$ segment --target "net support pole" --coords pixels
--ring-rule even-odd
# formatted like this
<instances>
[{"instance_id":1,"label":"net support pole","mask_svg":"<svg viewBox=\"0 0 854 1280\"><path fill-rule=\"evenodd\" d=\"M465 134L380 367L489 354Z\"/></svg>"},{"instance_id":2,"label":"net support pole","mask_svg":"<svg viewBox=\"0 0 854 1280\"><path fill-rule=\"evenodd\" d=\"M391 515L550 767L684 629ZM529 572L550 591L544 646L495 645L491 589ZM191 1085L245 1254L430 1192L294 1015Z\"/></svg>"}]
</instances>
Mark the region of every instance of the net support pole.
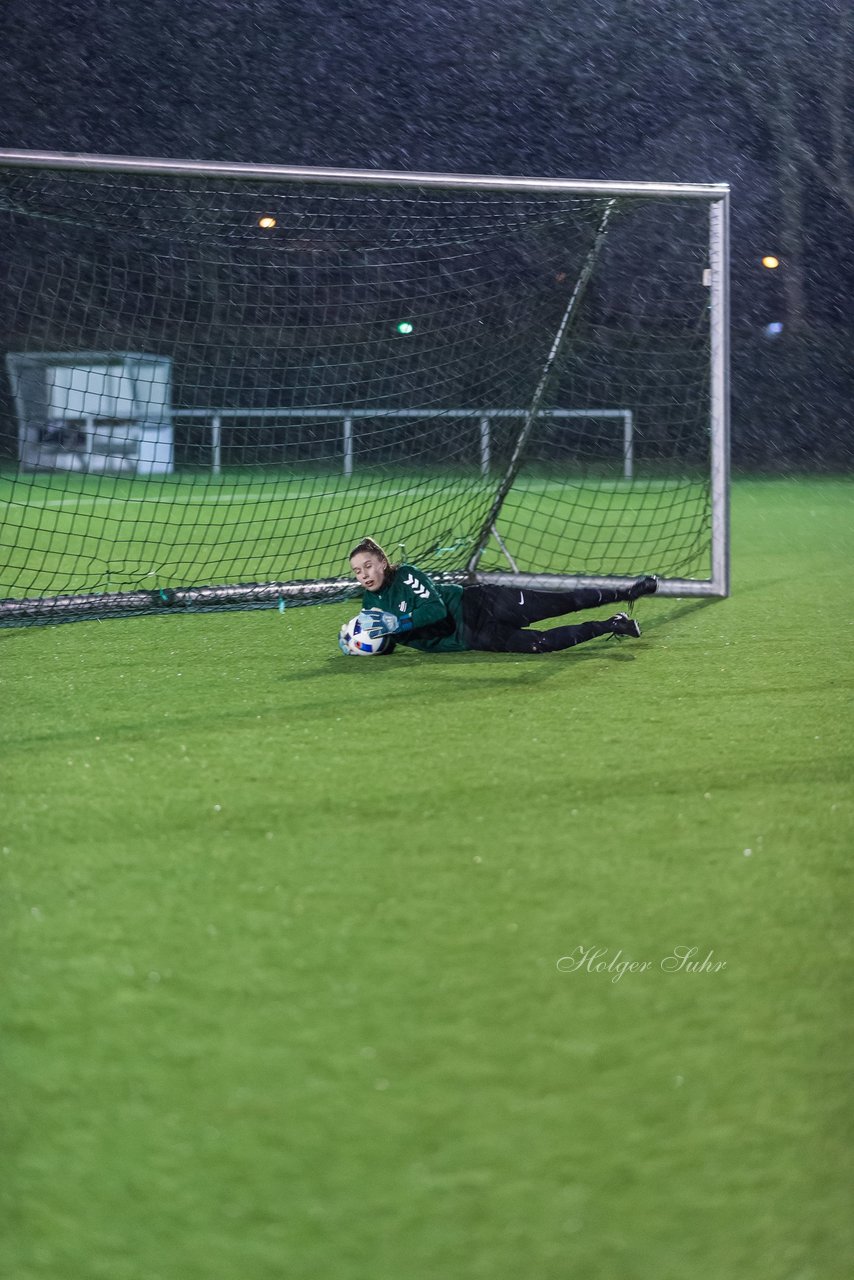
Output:
<instances>
[{"instance_id":1,"label":"net support pole","mask_svg":"<svg viewBox=\"0 0 854 1280\"><path fill-rule=\"evenodd\" d=\"M491 459L490 430L490 420L486 415L480 419L480 468L482 477L488 479L490 471Z\"/></svg>"},{"instance_id":2,"label":"net support pole","mask_svg":"<svg viewBox=\"0 0 854 1280\"><path fill-rule=\"evenodd\" d=\"M506 472L481 529L472 555L467 565L467 572L473 573L489 539L493 535L499 513L520 469L526 445L541 408L545 393L576 316L607 234L608 226L615 201L611 198L606 204L594 236L593 242L580 272L549 351Z\"/></svg>"},{"instance_id":3,"label":"net support pole","mask_svg":"<svg viewBox=\"0 0 854 1280\"><path fill-rule=\"evenodd\" d=\"M343 420L343 473L346 478L350 478L353 474L354 456L353 419L351 415L346 415Z\"/></svg>"},{"instance_id":4,"label":"net support pole","mask_svg":"<svg viewBox=\"0 0 854 1280\"><path fill-rule=\"evenodd\" d=\"M623 455L624 461L623 474L625 479L632 480L634 472L634 429L633 414L631 410L626 410L623 415L624 432L623 441Z\"/></svg>"},{"instance_id":5,"label":"net support pole","mask_svg":"<svg viewBox=\"0 0 854 1280\"><path fill-rule=\"evenodd\" d=\"M211 445L212 463L211 467L213 475L220 475L222 462L222 421L220 415L216 414L212 416L211 427Z\"/></svg>"}]
</instances>

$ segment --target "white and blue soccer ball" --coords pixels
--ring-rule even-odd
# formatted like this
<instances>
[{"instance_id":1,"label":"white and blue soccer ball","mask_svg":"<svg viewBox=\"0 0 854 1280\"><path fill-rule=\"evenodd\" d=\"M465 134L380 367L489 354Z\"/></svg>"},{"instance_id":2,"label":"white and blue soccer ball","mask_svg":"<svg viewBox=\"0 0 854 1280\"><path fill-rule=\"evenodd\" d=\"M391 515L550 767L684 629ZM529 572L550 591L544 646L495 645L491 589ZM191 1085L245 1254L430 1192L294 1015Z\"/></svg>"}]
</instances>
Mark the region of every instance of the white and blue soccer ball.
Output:
<instances>
[{"instance_id":1,"label":"white and blue soccer ball","mask_svg":"<svg viewBox=\"0 0 854 1280\"><path fill-rule=\"evenodd\" d=\"M375 638L371 638L362 626L361 620L358 616L343 624L340 629L339 636L339 646L345 654L353 656L373 656L383 653L388 649L392 639L388 635Z\"/></svg>"}]
</instances>

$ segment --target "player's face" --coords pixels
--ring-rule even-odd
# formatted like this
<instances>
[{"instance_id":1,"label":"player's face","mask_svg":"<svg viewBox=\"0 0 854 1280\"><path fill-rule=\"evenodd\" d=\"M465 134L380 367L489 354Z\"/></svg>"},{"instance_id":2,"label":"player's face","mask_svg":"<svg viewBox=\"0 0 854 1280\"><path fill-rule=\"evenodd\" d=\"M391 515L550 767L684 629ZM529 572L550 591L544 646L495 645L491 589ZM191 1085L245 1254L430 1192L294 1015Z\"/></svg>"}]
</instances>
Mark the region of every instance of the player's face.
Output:
<instances>
[{"instance_id":1,"label":"player's face","mask_svg":"<svg viewBox=\"0 0 854 1280\"><path fill-rule=\"evenodd\" d=\"M351 558L351 565L355 576L361 587L366 590L376 592L381 588L389 562L385 558L370 552L359 552Z\"/></svg>"}]
</instances>

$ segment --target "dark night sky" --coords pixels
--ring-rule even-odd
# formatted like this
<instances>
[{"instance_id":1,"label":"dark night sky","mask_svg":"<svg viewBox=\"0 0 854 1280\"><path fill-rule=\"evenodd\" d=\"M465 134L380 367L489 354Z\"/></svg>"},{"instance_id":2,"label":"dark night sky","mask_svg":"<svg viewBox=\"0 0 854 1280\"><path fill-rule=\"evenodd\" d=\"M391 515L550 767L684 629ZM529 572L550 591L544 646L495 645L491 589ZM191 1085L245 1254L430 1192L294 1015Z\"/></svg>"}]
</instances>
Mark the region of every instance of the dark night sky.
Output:
<instances>
[{"instance_id":1,"label":"dark night sky","mask_svg":"<svg viewBox=\"0 0 854 1280\"><path fill-rule=\"evenodd\" d=\"M821 76L838 55L844 0L719 0L710 10L715 26L708 29L705 5L678 0L581 0L571 5L520 0L474 0L470 3L317 0L151 0L143 7L126 0L58 0L47 9L22 0L7 0L0 98L4 146L178 157L556 176L731 181L734 191L736 285L774 239L780 218L778 144L771 108L780 84L792 80L800 134L824 162L829 130ZM847 297L834 296L841 276L854 275L850 254L851 212L809 176L805 222L812 309L820 320L838 320ZM730 43L716 48L716 30ZM753 85L746 97L742 75Z\"/></svg>"},{"instance_id":2,"label":"dark night sky","mask_svg":"<svg viewBox=\"0 0 854 1280\"><path fill-rule=\"evenodd\" d=\"M786 319L786 332L837 343L845 365L854 281L854 84L851 67L854 21L849 0L544 0L417 0L326 0L147 0L56 0L48 7L5 0L6 43L0 53L0 145L7 147L260 162L578 177L730 182L733 188L733 328L746 342L758 337L769 320ZM789 251L776 279L759 267L763 252ZM802 384L804 402L820 397L822 386Z\"/></svg>"}]
</instances>

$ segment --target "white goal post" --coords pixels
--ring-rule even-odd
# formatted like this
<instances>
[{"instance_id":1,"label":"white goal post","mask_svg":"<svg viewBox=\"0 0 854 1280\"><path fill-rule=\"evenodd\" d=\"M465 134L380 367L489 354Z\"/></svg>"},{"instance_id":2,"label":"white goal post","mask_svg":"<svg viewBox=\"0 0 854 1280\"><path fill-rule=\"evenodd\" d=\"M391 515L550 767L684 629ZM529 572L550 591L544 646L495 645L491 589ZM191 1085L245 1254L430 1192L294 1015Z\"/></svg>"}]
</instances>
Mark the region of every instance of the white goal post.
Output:
<instances>
[{"instance_id":1,"label":"white goal post","mask_svg":"<svg viewBox=\"0 0 854 1280\"><path fill-rule=\"evenodd\" d=\"M345 558L356 532L405 543L430 574L549 588L586 583L620 585L648 571L660 574L662 595L720 597L729 594L729 187L718 183L629 182L252 164L0 150L0 247L8 251L0 282L7 305L6 388L0 388L0 483L8 500L4 544L11 549L0 590L0 616L37 616L61 600L69 612L140 610L156 574L169 601L207 606L333 599L352 589ZM216 543L199 534L226 472L244 487L216 516ZM338 471L340 491L317 481ZM119 388L105 413L107 379Z\"/></svg>"}]
</instances>

